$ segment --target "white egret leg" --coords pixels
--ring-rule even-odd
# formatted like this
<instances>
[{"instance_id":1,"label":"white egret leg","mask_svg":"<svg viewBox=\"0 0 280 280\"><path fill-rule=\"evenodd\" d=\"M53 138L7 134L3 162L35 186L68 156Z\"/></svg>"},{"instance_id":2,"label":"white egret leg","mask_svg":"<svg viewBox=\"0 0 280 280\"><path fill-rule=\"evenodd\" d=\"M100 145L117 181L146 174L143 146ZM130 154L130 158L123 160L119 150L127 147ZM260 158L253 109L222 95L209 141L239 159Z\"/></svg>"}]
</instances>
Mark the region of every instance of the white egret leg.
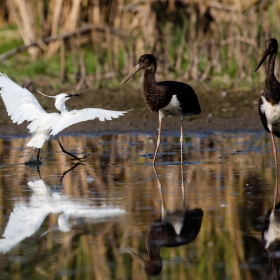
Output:
<instances>
[{"instance_id":1,"label":"white egret leg","mask_svg":"<svg viewBox=\"0 0 280 280\"><path fill-rule=\"evenodd\" d=\"M277 152L277 148L275 142L274 136L272 131L270 131L271 139L272 139L273 149L274 157L275 161L276 173L276 179L274 193L274 197L273 212L275 209L275 207L278 194L278 165Z\"/></svg>"},{"instance_id":2,"label":"white egret leg","mask_svg":"<svg viewBox=\"0 0 280 280\"><path fill-rule=\"evenodd\" d=\"M71 156L75 159L80 161L86 157L80 158L78 157L65 150L62 145L58 137L56 137L56 139L61 148L63 152Z\"/></svg>"},{"instance_id":3,"label":"white egret leg","mask_svg":"<svg viewBox=\"0 0 280 280\"><path fill-rule=\"evenodd\" d=\"M64 179L65 175L74 169L78 166L81 165L85 165L81 162L78 162L76 163L69 169L64 172L61 177L59 185L62 185L63 177Z\"/></svg>"}]
</instances>

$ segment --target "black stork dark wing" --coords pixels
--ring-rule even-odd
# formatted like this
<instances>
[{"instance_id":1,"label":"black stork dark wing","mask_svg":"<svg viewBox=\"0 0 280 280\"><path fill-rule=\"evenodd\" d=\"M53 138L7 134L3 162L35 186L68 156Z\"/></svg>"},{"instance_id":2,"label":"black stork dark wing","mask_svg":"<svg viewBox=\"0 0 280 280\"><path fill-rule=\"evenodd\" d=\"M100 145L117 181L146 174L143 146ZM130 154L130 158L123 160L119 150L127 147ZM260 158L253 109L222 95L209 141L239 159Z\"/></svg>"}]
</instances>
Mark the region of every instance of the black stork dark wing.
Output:
<instances>
[{"instance_id":1,"label":"black stork dark wing","mask_svg":"<svg viewBox=\"0 0 280 280\"><path fill-rule=\"evenodd\" d=\"M180 211L168 214L162 221L156 221L151 224L147 236L147 247L154 250L153 247L161 246L166 247L175 247L191 243L195 240L200 230L202 222L203 216L203 210L199 208L197 208L190 210L184 210L183 213ZM174 228L174 225L178 219L177 216L181 218L183 217L183 221L182 227L179 234L177 234Z\"/></svg>"},{"instance_id":2,"label":"black stork dark wing","mask_svg":"<svg viewBox=\"0 0 280 280\"><path fill-rule=\"evenodd\" d=\"M189 85L181 82L171 81L163 81L165 82L160 82L157 84L168 88L171 92L172 96L176 95L180 103L180 106L184 114L199 114L201 111L200 105L196 94L192 87Z\"/></svg>"},{"instance_id":3,"label":"black stork dark wing","mask_svg":"<svg viewBox=\"0 0 280 280\"><path fill-rule=\"evenodd\" d=\"M185 90L177 94L177 97L180 103L181 103L181 107L184 114L190 114L188 113L195 114L199 114L201 111L200 105L196 94L192 87L189 85L185 85L184 89Z\"/></svg>"},{"instance_id":4,"label":"black stork dark wing","mask_svg":"<svg viewBox=\"0 0 280 280\"><path fill-rule=\"evenodd\" d=\"M196 238L200 230L202 222L203 216L203 210L199 208L194 208L196 209L188 210L185 213L185 214L183 226L180 233L180 236L186 239L186 244L193 242Z\"/></svg>"}]
</instances>

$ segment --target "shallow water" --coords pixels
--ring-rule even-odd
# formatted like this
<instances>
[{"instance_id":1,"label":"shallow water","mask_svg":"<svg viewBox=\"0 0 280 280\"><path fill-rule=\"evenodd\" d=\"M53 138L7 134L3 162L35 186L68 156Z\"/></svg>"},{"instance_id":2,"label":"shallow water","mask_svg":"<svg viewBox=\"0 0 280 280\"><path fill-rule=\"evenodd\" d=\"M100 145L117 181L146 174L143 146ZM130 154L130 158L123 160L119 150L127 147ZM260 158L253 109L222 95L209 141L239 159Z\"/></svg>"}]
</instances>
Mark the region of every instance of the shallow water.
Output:
<instances>
[{"instance_id":1,"label":"shallow water","mask_svg":"<svg viewBox=\"0 0 280 280\"><path fill-rule=\"evenodd\" d=\"M140 134L86 135L65 136L60 138L65 148L81 156L87 154L87 161L75 166L68 156L60 152L58 144L54 141L45 145L41 157L43 163L40 168L24 165L36 151L26 148L27 138L0 138L1 159L0 212L1 237L0 242L0 279L148 279L152 274L159 279L271 279L272 271L268 253L262 242L262 230L264 226L266 213L273 205L275 177L275 165L269 135L265 133L220 133L206 134L186 134L184 141L184 165L180 167L180 153L179 136L164 135L155 171L151 163L157 136Z\"/></svg>"}]
</instances>

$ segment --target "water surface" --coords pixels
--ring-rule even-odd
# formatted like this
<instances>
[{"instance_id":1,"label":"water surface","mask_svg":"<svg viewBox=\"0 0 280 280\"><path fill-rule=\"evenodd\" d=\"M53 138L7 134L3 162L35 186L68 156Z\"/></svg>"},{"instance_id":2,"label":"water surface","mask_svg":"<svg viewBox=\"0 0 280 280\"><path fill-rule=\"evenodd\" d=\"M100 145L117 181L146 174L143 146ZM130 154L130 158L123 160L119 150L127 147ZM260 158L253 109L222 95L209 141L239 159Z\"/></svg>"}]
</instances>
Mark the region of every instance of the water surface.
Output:
<instances>
[{"instance_id":1,"label":"water surface","mask_svg":"<svg viewBox=\"0 0 280 280\"><path fill-rule=\"evenodd\" d=\"M180 153L179 136L164 135L156 167L151 166L157 136L142 134L77 135L60 137L65 148L81 156L87 154L87 160L82 164L75 165L68 155L63 154L55 141L44 145L41 157L43 163L39 168L27 166L23 163L29 160L32 154L36 157L36 152L26 147L29 138L0 138L1 159L0 172L1 176L0 195L0 252L0 279L150 279L152 274L157 279L271 279L272 272L268 253L262 242L262 232L267 211L272 207L275 181L275 167L269 134L248 132L196 134L184 135L184 165L180 167Z\"/></svg>"}]
</instances>

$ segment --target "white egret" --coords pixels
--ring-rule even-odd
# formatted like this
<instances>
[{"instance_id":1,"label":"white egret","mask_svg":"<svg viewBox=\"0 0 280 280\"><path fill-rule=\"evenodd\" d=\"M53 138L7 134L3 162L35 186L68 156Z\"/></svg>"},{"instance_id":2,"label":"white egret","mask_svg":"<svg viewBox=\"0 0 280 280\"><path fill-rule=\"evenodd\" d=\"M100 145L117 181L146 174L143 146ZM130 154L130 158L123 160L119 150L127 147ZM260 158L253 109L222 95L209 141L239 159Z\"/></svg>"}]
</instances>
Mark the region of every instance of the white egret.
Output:
<instances>
[{"instance_id":1,"label":"white egret","mask_svg":"<svg viewBox=\"0 0 280 280\"><path fill-rule=\"evenodd\" d=\"M30 147L39 149L37 156L38 163L40 158L39 159L40 150L45 142L55 139L61 147L62 151L78 160L82 159L72 154L64 149L57 135L61 131L69 126L83 121L92 120L97 118L101 121L110 120L116 118L128 112L126 111L115 111L96 108L89 108L78 110L71 110L70 112L65 104L65 102L72 97L79 96L82 94L70 94L62 93L55 96L49 96L37 91L47 97L55 99L55 108L62 113L48 113L44 110L35 97L30 91L20 86L10 79L7 75L0 73L0 93L9 115L14 123L20 124L26 121L31 122L27 127L31 134L32 138L26 145Z\"/></svg>"}]
</instances>

